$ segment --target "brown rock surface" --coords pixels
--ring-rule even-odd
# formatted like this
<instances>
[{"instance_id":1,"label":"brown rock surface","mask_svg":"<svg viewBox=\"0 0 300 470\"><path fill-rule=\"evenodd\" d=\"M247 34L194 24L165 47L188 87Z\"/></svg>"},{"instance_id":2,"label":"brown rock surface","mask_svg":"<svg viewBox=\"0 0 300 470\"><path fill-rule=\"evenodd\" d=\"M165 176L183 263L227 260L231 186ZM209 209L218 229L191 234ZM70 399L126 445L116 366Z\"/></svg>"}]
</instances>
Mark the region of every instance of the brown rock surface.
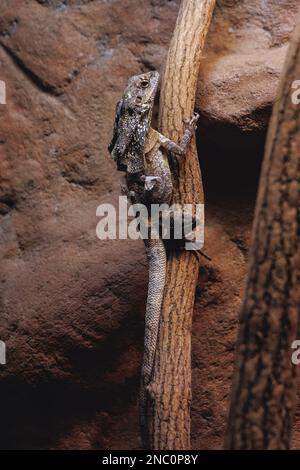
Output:
<instances>
[{"instance_id":1,"label":"brown rock surface","mask_svg":"<svg viewBox=\"0 0 300 470\"><path fill-rule=\"evenodd\" d=\"M96 207L102 202L116 202L119 191L118 173L107 157L106 149L110 136L115 104L129 75L159 67L163 62L178 9L178 1L156 0L113 0L107 1L61 0L2 0L0 26L0 79L7 82L7 105L0 105L0 123L1 311L0 338L7 342L7 366L1 366L0 397L3 403L1 448L93 448L130 449L139 447L136 404L143 339L143 316L147 282L147 266L142 243L131 241L99 241L96 237ZM199 130L199 150L207 198L206 250L213 258L212 263L204 263L200 275L193 330L193 448L218 448L222 446L238 313L242 291L256 185L265 132L288 39L295 17L297 1L223 1L217 5L199 80L198 107L202 108ZM295 437L300 433L298 419Z\"/></svg>"},{"instance_id":2,"label":"brown rock surface","mask_svg":"<svg viewBox=\"0 0 300 470\"><path fill-rule=\"evenodd\" d=\"M207 40L206 53L203 59L199 81L198 105L204 115L215 125L215 121L233 124L245 131L251 131L265 128L276 91L278 80L284 61L290 33L293 28L298 6L297 2L290 0L281 1L273 0L262 1L258 0L236 2L230 0L217 2L214 20Z\"/></svg>"}]
</instances>

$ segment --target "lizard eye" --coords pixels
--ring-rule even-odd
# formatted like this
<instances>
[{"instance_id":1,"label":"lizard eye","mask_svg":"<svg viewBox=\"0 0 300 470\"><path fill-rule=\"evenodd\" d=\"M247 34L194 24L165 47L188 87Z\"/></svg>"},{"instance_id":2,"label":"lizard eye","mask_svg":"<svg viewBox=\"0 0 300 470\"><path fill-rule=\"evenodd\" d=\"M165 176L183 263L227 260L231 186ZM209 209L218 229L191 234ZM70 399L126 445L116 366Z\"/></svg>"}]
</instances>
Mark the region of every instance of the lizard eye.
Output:
<instances>
[{"instance_id":1,"label":"lizard eye","mask_svg":"<svg viewBox=\"0 0 300 470\"><path fill-rule=\"evenodd\" d=\"M142 79L141 81L141 85L143 88L147 88L149 85L149 80L146 79Z\"/></svg>"}]
</instances>

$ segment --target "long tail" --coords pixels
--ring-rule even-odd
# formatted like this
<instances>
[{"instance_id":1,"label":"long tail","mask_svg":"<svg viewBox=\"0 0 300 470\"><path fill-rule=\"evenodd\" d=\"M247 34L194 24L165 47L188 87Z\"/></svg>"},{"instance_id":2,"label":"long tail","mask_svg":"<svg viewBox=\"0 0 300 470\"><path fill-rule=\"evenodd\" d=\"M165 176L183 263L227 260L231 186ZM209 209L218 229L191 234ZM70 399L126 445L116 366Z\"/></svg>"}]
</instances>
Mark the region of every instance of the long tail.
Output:
<instances>
[{"instance_id":1,"label":"long tail","mask_svg":"<svg viewBox=\"0 0 300 470\"><path fill-rule=\"evenodd\" d=\"M147 388L152 378L156 350L159 330L159 326L161 309L165 282L166 268L166 252L164 242L160 239L149 239L144 240L149 264L149 277L148 292L145 319L145 328L144 351L139 401L141 434L144 449L149 449L150 445L149 439L148 420L148 395Z\"/></svg>"}]
</instances>

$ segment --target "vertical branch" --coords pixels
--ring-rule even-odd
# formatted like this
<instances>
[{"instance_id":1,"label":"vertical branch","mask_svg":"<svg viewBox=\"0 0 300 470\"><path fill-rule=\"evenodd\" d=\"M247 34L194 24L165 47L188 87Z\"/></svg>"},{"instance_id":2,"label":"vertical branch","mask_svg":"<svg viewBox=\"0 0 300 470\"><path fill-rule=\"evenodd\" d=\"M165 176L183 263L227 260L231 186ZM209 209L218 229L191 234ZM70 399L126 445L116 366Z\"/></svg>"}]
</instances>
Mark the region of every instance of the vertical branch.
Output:
<instances>
[{"instance_id":1,"label":"vertical branch","mask_svg":"<svg viewBox=\"0 0 300 470\"><path fill-rule=\"evenodd\" d=\"M294 405L296 397L296 369L291 360L293 340L300 338L300 291L299 287L300 273L300 106L292 103L292 82L300 78L300 15L290 46L279 91L279 99L274 106L272 117L269 128L256 208L247 284L242 307L237 356L226 442L226 447L233 449L287 449L289 445L293 419Z\"/></svg>"},{"instance_id":2,"label":"vertical branch","mask_svg":"<svg viewBox=\"0 0 300 470\"><path fill-rule=\"evenodd\" d=\"M152 445L153 449L188 449L190 445L191 362L191 329L195 290L198 277L198 262L195 256L189 252L184 252L180 255L170 252L167 264L166 284L162 309L159 342L151 391L153 402ZM183 0L180 9L173 37L169 49L161 93L159 122L162 133L178 143L184 132L184 120L190 119L194 109L196 88L201 54L213 11L215 0ZM175 183L174 203L203 203L203 188L194 138L192 144L181 165L179 178Z\"/></svg>"}]
</instances>

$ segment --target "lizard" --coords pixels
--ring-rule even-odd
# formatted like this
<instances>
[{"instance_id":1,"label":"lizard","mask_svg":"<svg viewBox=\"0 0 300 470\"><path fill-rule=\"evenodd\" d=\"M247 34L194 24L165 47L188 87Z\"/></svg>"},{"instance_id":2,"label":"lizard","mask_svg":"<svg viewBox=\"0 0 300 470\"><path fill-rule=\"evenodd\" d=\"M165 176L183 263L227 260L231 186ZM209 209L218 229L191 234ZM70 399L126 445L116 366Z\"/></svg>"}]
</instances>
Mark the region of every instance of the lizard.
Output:
<instances>
[{"instance_id":1,"label":"lizard","mask_svg":"<svg viewBox=\"0 0 300 470\"><path fill-rule=\"evenodd\" d=\"M127 195L131 203L142 203L148 206L152 204L168 204L172 201L173 187L172 175L168 159L168 154L184 156L195 130L199 115L194 113L187 126L182 139L178 145L151 127L152 112L159 81L159 74L156 70L130 77L121 99L117 104L112 139L108 148L111 158L116 162L118 170L125 172L125 183L122 188L122 192ZM149 448L148 413L149 385L152 379L159 329L160 315L164 291L166 271L166 246L159 234L158 237L149 237L144 240L149 267L149 278L145 320L144 351L139 402L141 435L144 448Z\"/></svg>"}]
</instances>

